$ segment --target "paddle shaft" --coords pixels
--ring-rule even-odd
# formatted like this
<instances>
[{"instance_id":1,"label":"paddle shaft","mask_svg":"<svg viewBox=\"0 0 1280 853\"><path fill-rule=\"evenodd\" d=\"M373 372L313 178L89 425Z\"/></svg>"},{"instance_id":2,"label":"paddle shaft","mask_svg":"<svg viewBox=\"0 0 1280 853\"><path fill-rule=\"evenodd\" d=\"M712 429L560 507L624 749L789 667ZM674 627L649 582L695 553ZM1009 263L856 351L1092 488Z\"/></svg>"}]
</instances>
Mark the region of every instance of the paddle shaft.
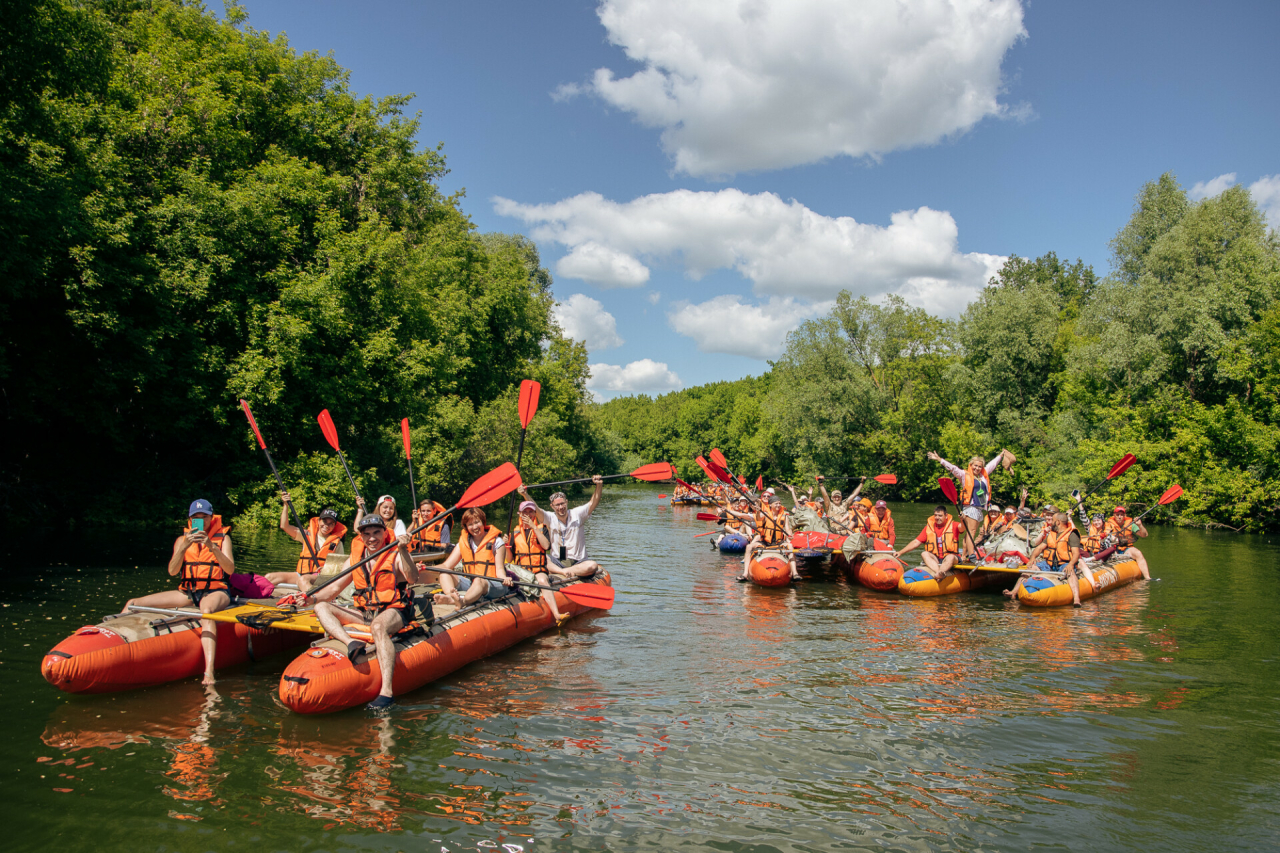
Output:
<instances>
[{"instance_id":1,"label":"paddle shaft","mask_svg":"<svg viewBox=\"0 0 1280 853\"><path fill-rule=\"evenodd\" d=\"M494 583L502 584L501 580L484 575L453 570L437 569L431 569L439 573L478 579L484 579ZM562 591L566 587L553 587L553 586L521 581L513 579L513 585L555 592Z\"/></svg>"},{"instance_id":2,"label":"paddle shaft","mask_svg":"<svg viewBox=\"0 0 1280 853\"><path fill-rule=\"evenodd\" d=\"M506 527L508 536L512 536L514 514L517 500L517 495L513 493L510 500L508 519ZM522 455L527 431L527 427L522 427L519 442L517 455L516 468L519 469L522 462Z\"/></svg>"},{"instance_id":3,"label":"paddle shaft","mask_svg":"<svg viewBox=\"0 0 1280 853\"><path fill-rule=\"evenodd\" d=\"M320 562L314 545L306 535L306 530L301 523L296 509L290 500L286 502L294 521L295 526L307 547L313 561ZM287 492L269 451L264 444L261 449L264 453L282 494Z\"/></svg>"},{"instance_id":4,"label":"paddle shaft","mask_svg":"<svg viewBox=\"0 0 1280 853\"><path fill-rule=\"evenodd\" d=\"M354 478L343 453L336 445L335 448L345 472L348 477L351 486L359 503L363 504L364 501L356 485Z\"/></svg>"},{"instance_id":5,"label":"paddle shaft","mask_svg":"<svg viewBox=\"0 0 1280 853\"><path fill-rule=\"evenodd\" d=\"M523 486L526 490L538 488L570 484L591 482L595 479L592 477L560 481L544 483ZM632 476L629 472L624 474L606 475L602 476L601 479L612 479Z\"/></svg>"},{"instance_id":6,"label":"paddle shaft","mask_svg":"<svg viewBox=\"0 0 1280 853\"><path fill-rule=\"evenodd\" d=\"M411 489L411 499L413 502L414 509L418 509L418 504L416 496L416 490L413 473L413 467L411 459L407 454L406 459L408 469L410 489Z\"/></svg>"}]
</instances>

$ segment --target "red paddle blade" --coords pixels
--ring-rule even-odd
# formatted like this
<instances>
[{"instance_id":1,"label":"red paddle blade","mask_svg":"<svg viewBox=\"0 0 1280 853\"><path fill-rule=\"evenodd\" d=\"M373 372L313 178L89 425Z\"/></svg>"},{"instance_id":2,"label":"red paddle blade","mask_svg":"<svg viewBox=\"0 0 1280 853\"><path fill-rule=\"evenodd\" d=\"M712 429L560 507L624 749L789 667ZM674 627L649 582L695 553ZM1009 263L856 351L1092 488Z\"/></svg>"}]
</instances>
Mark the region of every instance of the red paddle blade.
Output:
<instances>
[{"instance_id":1,"label":"red paddle blade","mask_svg":"<svg viewBox=\"0 0 1280 853\"><path fill-rule=\"evenodd\" d=\"M958 504L958 494L955 485L951 479L947 477L943 477L938 480L940 489L952 504Z\"/></svg>"},{"instance_id":2,"label":"red paddle blade","mask_svg":"<svg viewBox=\"0 0 1280 853\"><path fill-rule=\"evenodd\" d=\"M697 456L695 461L711 481L718 481L719 479L715 474L706 459L701 456Z\"/></svg>"},{"instance_id":3,"label":"red paddle blade","mask_svg":"<svg viewBox=\"0 0 1280 853\"><path fill-rule=\"evenodd\" d=\"M669 463L661 462L643 466L631 472L630 476L645 481L653 482L669 480L673 478L674 472Z\"/></svg>"},{"instance_id":4,"label":"red paddle blade","mask_svg":"<svg viewBox=\"0 0 1280 853\"><path fill-rule=\"evenodd\" d=\"M1166 505L1178 499L1183 493L1183 488L1179 485L1175 484L1168 489L1158 500L1158 505Z\"/></svg>"},{"instance_id":5,"label":"red paddle blade","mask_svg":"<svg viewBox=\"0 0 1280 853\"><path fill-rule=\"evenodd\" d=\"M742 475L739 475L737 479L738 479L739 484L745 488L747 484L745 480Z\"/></svg>"},{"instance_id":6,"label":"red paddle blade","mask_svg":"<svg viewBox=\"0 0 1280 853\"><path fill-rule=\"evenodd\" d=\"M716 514L700 512L696 514L697 520L708 521L717 521L722 520Z\"/></svg>"},{"instance_id":7,"label":"red paddle blade","mask_svg":"<svg viewBox=\"0 0 1280 853\"><path fill-rule=\"evenodd\" d=\"M1107 476L1108 480L1112 479L1125 471L1136 462L1136 457L1131 454L1126 454L1111 470Z\"/></svg>"},{"instance_id":8,"label":"red paddle blade","mask_svg":"<svg viewBox=\"0 0 1280 853\"><path fill-rule=\"evenodd\" d=\"M519 404L519 413L522 430L527 428L537 410L541 385L535 380L523 380L520 387Z\"/></svg>"},{"instance_id":9,"label":"red paddle blade","mask_svg":"<svg viewBox=\"0 0 1280 853\"><path fill-rule=\"evenodd\" d=\"M325 409L318 415L317 420L328 443L332 446L335 451L340 451L337 432L333 421L327 409Z\"/></svg>"},{"instance_id":10,"label":"red paddle blade","mask_svg":"<svg viewBox=\"0 0 1280 853\"><path fill-rule=\"evenodd\" d=\"M762 475L758 476L755 485L756 491L763 491L764 486Z\"/></svg>"},{"instance_id":11,"label":"red paddle blade","mask_svg":"<svg viewBox=\"0 0 1280 853\"><path fill-rule=\"evenodd\" d=\"M872 479L883 484L891 485L895 485L898 483L898 479L895 474L882 474L880 475L875 475Z\"/></svg>"},{"instance_id":12,"label":"red paddle blade","mask_svg":"<svg viewBox=\"0 0 1280 853\"><path fill-rule=\"evenodd\" d=\"M406 459L411 460L411 451L410 430L408 418L406 417L401 421L402 435Z\"/></svg>"},{"instance_id":13,"label":"red paddle blade","mask_svg":"<svg viewBox=\"0 0 1280 853\"><path fill-rule=\"evenodd\" d=\"M709 455L711 461L716 465L726 470L729 468L726 458L718 448L713 448Z\"/></svg>"},{"instance_id":14,"label":"red paddle blade","mask_svg":"<svg viewBox=\"0 0 1280 853\"><path fill-rule=\"evenodd\" d=\"M245 413L249 423L256 437L261 449L266 449L265 443L248 404L246 400L241 399L240 403Z\"/></svg>"},{"instance_id":15,"label":"red paddle blade","mask_svg":"<svg viewBox=\"0 0 1280 853\"><path fill-rule=\"evenodd\" d=\"M520 473L511 462L507 462L478 479L466 490L454 508L465 508L483 506L494 503L509 494L521 485Z\"/></svg>"},{"instance_id":16,"label":"red paddle blade","mask_svg":"<svg viewBox=\"0 0 1280 853\"><path fill-rule=\"evenodd\" d=\"M698 491L698 489L685 481L675 476L676 483L692 491Z\"/></svg>"},{"instance_id":17,"label":"red paddle blade","mask_svg":"<svg viewBox=\"0 0 1280 853\"><path fill-rule=\"evenodd\" d=\"M668 495L661 493L658 495L659 499L663 499L668 497Z\"/></svg>"},{"instance_id":18,"label":"red paddle blade","mask_svg":"<svg viewBox=\"0 0 1280 853\"><path fill-rule=\"evenodd\" d=\"M592 583L578 583L559 588L558 591L571 601L589 607L597 609L609 609L613 606L615 595L614 589L610 586Z\"/></svg>"}]
</instances>

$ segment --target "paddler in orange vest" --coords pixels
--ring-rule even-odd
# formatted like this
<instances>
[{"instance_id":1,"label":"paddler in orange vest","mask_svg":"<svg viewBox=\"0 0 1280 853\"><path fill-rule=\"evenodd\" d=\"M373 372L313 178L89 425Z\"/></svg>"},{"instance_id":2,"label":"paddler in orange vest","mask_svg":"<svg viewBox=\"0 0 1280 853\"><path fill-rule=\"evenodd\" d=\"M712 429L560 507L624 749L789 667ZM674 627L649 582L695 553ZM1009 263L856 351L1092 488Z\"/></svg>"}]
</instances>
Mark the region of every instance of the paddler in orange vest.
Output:
<instances>
[{"instance_id":1,"label":"paddler in orange vest","mask_svg":"<svg viewBox=\"0 0 1280 853\"><path fill-rule=\"evenodd\" d=\"M1087 530L1082 540L1082 550L1088 554L1093 554L1102 549L1102 542L1106 534L1106 528L1103 513L1094 513L1091 517Z\"/></svg>"},{"instance_id":2,"label":"paddler in orange vest","mask_svg":"<svg viewBox=\"0 0 1280 853\"><path fill-rule=\"evenodd\" d=\"M350 625L367 628L373 639L381 673L381 693L366 706L374 710L393 705L392 681L396 659L393 637L415 620L411 585L418 582L418 572L408 548L408 535L392 536L383 517L372 513L364 516L357 524L358 542L342 569L348 568L388 545L397 545L359 568L322 589L315 597L315 614L328 635L346 644L351 663L365 647L365 641L352 639L344 627ZM354 609L332 603L342 590L354 583Z\"/></svg>"},{"instance_id":3,"label":"paddler in orange vest","mask_svg":"<svg viewBox=\"0 0 1280 853\"><path fill-rule=\"evenodd\" d=\"M741 574L734 579L739 582L745 582L753 553L758 550L772 549L787 552L792 581L799 579L794 553L790 551L789 545L792 535L791 522L774 489L769 488L761 499L759 506L753 514L728 510L729 514L745 521L754 527L754 533L745 550Z\"/></svg>"},{"instance_id":4,"label":"paddler in orange vest","mask_svg":"<svg viewBox=\"0 0 1280 853\"><path fill-rule=\"evenodd\" d=\"M231 594L228 582L230 575L236 571L228 528L222 526L221 516L214 515L210 502L199 498L189 505L189 522L183 533L175 539L167 569L170 576L181 578L178 590L153 594L129 600L122 612L127 613L130 605L170 608L196 605L203 614L215 612L231 605ZM203 685L215 684L214 665L216 655L217 623L210 620L201 620L201 642L205 663Z\"/></svg>"},{"instance_id":5,"label":"paddler in orange vest","mask_svg":"<svg viewBox=\"0 0 1280 853\"><path fill-rule=\"evenodd\" d=\"M1081 537L1067 513L1057 511L1053 516L1051 524L1046 525L1043 540L1032 551L1029 561L1041 571L1062 572L1072 593L1073 606L1081 607L1076 568L1080 569L1092 587L1097 588L1096 580L1081 561ZM1022 587L1027 576L1023 575L1012 590L1005 591L1005 595L1015 597Z\"/></svg>"},{"instance_id":6,"label":"paddler in orange vest","mask_svg":"<svg viewBox=\"0 0 1280 853\"><path fill-rule=\"evenodd\" d=\"M416 553L429 553L435 551L445 550L450 543L451 525L451 515L444 515L429 526L415 533L411 539L411 552ZM418 508L413 511L411 526L415 528L443 514L446 508L425 496L419 503Z\"/></svg>"},{"instance_id":7,"label":"paddler in orange vest","mask_svg":"<svg viewBox=\"0 0 1280 853\"><path fill-rule=\"evenodd\" d=\"M344 555L343 541L348 529L339 522L337 512L331 507L324 507L317 516L310 519L307 531L301 531L290 522L288 505L290 500L290 495L286 492L280 494L283 502L279 528L296 541L303 543L303 548L294 572L271 572L265 576L273 585L292 584L304 593L313 585L324 568L327 556L331 554Z\"/></svg>"},{"instance_id":8,"label":"paddler in orange vest","mask_svg":"<svg viewBox=\"0 0 1280 853\"><path fill-rule=\"evenodd\" d=\"M991 498L990 476L1009 452L1003 449L985 465L981 457L972 457L966 469L960 469L931 450L926 454L928 458L941 464L957 479L959 492L962 521L969 535L965 539L962 548L966 550L974 548L977 541L985 512Z\"/></svg>"},{"instance_id":9,"label":"paddler in orange vest","mask_svg":"<svg viewBox=\"0 0 1280 853\"><path fill-rule=\"evenodd\" d=\"M886 502L882 500L877 500L867 518L867 530L874 539L885 541L892 547L896 541L896 533L894 520Z\"/></svg>"},{"instance_id":10,"label":"paddler in orange vest","mask_svg":"<svg viewBox=\"0 0 1280 853\"><path fill-rule=\"evenodd\" d=\"M506 571L506 545L499 529L487 523L487 517L482 509L473 507L464 511L461 518L462 530L457 545L438 568L470 573L479 577L461 577L441 573L439 580L443 592L434 596L437 603L453 605L460 608L474 603L482 599L493 600L508 594L514 585L514 579Z\"/></svg>"},{"instance_id":11,"label":"paddler in orange vest","mask_svg":"<svg viewBox=\"0 0 1280 853\"><path fill-rule=\"evenodd\" d=\"M527 499L521 503L518 509L518 525L511 536L514 566L528 573L528 579L543 585L549 585L549 567L548 552L551 546L549 527L541 521L536 503ZM546 603L557 626L563 625L569 616L558 611L554 591L542 589L542 600Z\"/></svg>"},{"instance_id":12,"label":"paddler in orange vest","mask_svg":"<svg viewBox=\"0 0 1280 853\"><path fill-rule=\"evenodd\" d=\"M925 525L920 534L903 548L895 552L895 557L899 559L923 543L926 549L923 555L923 567L928 574L936 580L956 565L960 558L960 541L964 534L964 527L950 516L945 506L940 505L935 507L932 517Z\"/></svg>"},{"instance_id":13,"label":"paddler in orange vest","mask_svg":"<svg viewBox=\"0 0 1280 853\"><path fill-rule=\"evenodd\" d=\"M1147 562L1141 551L1133 546L1134 537L1145 538L1150 534L1140 520L1134 520L1127 516L1127 509L1123 506L1116 506L1111 517L1106 520L1105 527L1106 533L1114 536L1118 544L1117 554L1136 561L1145 580L1150 580Z\"/></svg>"}]
</instances>

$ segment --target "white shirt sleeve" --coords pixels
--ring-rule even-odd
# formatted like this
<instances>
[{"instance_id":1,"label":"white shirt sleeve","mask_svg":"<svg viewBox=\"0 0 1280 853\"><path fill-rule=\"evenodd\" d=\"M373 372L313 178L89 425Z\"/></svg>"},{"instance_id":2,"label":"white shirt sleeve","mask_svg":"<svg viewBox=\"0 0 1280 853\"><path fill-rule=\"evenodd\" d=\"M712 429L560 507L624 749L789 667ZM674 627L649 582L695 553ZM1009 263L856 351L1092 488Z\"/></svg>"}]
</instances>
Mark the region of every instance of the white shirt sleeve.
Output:
<instances>
[{"instance_id":1,"label":"white shirt sleeve","mask_svg":"<svg viewBox=\"0 0 1280 853\"><path fill-rule=\"evenodd\" d=\"M403 521L398 518L395 520L394 531L395 535L398 537L407 533L407 529Z\"/></svg>"}]
</instances>

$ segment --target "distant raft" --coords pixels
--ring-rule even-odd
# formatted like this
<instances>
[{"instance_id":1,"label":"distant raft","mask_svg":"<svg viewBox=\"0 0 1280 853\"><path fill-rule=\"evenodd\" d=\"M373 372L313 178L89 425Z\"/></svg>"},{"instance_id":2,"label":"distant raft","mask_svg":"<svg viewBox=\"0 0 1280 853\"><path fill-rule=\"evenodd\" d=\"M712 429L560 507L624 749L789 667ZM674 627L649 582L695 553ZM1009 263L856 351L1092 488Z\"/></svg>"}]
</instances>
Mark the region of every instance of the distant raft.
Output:
<instances>
[{"instance_id":1,"label":"distant raft","mask_svg":"<svg viewBox=\"0 0 1280 853\"><path fill-rule=\"evenodd\" d=\"M747 577L754 583L761 586L770 587L785 586L790 583L791 575L789 561L785 555L776 551L762 551L754 554L747 570Z\"/></svg>"},{"instance_id":2,"label":"distant raft","mask_svg":"<svg viewBox=\"0 0 1280 853\"><path fill-rule=\"evenodd\" d=\"M1066 606L1072 604L1072 595L1065 577L1057 573L1034 573L1025 580L1022 588L1018 590L1018 602L1028 606L1043 607ZM1112 565L1105 564L1091 569L1098 584L1096 589L1090 586L1081 573L1077 573L1080 597L1083 601L1132 583L1142 577L1136 560L1126 560Z\"/></svg>"},{"instance_id":3,"label":"distant raft","mask_svg":"<svg viewBox=\"0 0 1280 853\"><path fill-rule=\"evenodd\" d=\"M482 601L460 610L439 606L429 628L397 636L397 660L393 679L393 693L397 696L411 692L474 661L485 658L554 627L554 619L541 599L528 600L515 590L497 601ZM354 664L347 656L345 646L333 639L319 641L288 665L279 682L279 698L290 710L305 714L331 713L364 704L378 695L381 683L380 668L371 643ZM592 609L555 594L560 613L576 615ZM602 569L586 582L610 586L610 576Z\"/></svg>"},{"instance_id":4,"label":"distant raft","mask_svg":"<svg viewBox=\"0 0 1280 853\"><path fill-rule=\"evenodd\" d=\"M878 591L891 592L897 589L906 565L891 552L882 553L857 553L851 562L844 554L839 555L838 561L853 582Z\"/></svg>"},{"instance_id":5,"label":"distant raft","mask_svg":"<svg viewBox=\"0 0 1280 853\"><path fill-rule=\"evenodd\" d=\"M106 617L99 625L83 627L59 643L42 658L41 673L50 684L67 693L106 693L150 687L201 675L204 670L199 611L193 607L183 607L184 615L170 616L139 612ZM215 623L217 632L216 669L247 663L305 643L309 635L292 631L255 629L238 623Z\"/></svg>"}]
</instances>

